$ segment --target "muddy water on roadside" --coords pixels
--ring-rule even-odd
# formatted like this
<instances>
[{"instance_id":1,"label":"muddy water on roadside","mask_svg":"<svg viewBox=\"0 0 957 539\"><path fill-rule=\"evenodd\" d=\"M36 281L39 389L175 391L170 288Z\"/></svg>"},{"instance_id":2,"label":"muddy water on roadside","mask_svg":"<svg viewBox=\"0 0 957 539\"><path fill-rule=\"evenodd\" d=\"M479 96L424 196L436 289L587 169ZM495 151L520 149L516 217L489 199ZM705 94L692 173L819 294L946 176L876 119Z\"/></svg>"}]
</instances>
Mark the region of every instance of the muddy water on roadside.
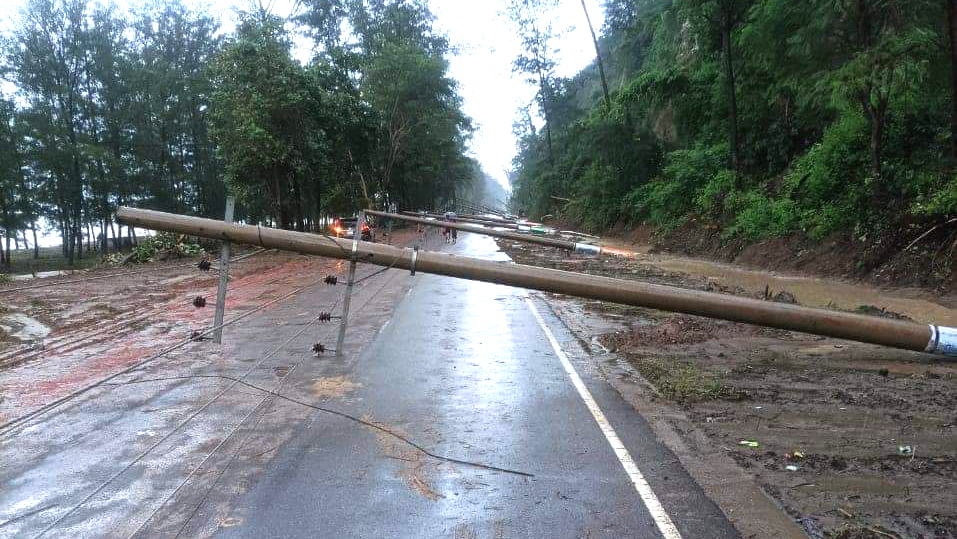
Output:
<instances>
[{"instance_id":1,"label":"muddy water on roadside","mask_svg":"<svg viewBox=\"0 0 957 539\"><path fill-rule=\"evenodd\" d=\"M15 312L8 314L0 315L0 329L2 329L12 337L22 341L42 339L50 333L51 329L38 320L22 313Z\"/></svg>"},{"instance_id":2,"label":"muddy water on roadside","mask_svg":"<svg viewBox=\"0 0 957 539\"><path fill-rule=\"evenodd\" d=\"M835 279L825 279L758 270L752 270L724 263L665 254L649 254L647 246L630 246L608 243L611 246L635 251L635 261L664 270L708 279L721 286L742 288L753 293L763 292L767 286L773 293L787 291L794 295L801 305L812 307L828 307L853 311L864 304L906 315L916 321L957 327L957 308L950 308L938 302L940 298L929 291L917 289L882 289Z\"/></svg>"}]
</instances>

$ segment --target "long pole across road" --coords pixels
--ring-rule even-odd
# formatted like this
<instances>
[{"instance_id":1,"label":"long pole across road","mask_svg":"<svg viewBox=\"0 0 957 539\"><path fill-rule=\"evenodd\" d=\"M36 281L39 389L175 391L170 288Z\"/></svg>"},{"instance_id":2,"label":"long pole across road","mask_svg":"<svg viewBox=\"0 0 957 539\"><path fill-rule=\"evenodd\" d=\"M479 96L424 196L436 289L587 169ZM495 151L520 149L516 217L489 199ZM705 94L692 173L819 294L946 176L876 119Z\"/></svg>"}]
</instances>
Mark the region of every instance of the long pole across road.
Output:
<instances>
[{"instance_id":1,"label":"long pole across road","mask_svg":"<svg viewBox=\"0 0 957 539\"><path fill-rule=\"evenodd\" d=\"M465 215L456 215L456 222L468 223L513 230L519 230L521 225L511 221L500 221L488 219L480 219ZM427 218L444 219L443 215L434 213L416 212L402 212L400 215L421 218Z\"/></svg>"},{"instance_id":2,"label":"long pole across road","mask_svg":"<svg viewBox=\"0 0 957 539\"><path fill-rule=\"evenodd\" d=\"M627 305L677 312L887 346L902 349L952 356L957 356L957 329L799 306L679 288L563 271L390 246L356 241L355 256L359 261L377 265L538 290ZM301 232L288 231L125 207L117 211L118 220L123 224L221 240L347 260L353 258L353 242ZM478 233L487 233L487 229L478 229Z\"/></svg>"},{"instance_id":3,"label":"long pole across road","mask_svg":"<svg viewBox=\"0 0 957 539\"><path fill-rule=\"evenodd\" d=\"M562 239L522 234L451 221L423 218L370 210L365 210L366 214L384 218L392 219L434 227L450 228L462 231L475 233L518 241L543 245L589 254L602 254L602 247L594 245L574 242Z\"/></svg>"},{"instance_id":4,"label":"long pole across road","mask_svg":"<svg viewBox=\"0 0 957 539\"><path fill-rule=\"evenodd\" d=\"M522 223L514 221L504 221L500 220L483 218L469 215L456 215L455 222L460 222L480 225L490 227L516 230L526 232L538 232L551 235L555 235L558 231L537 223ZM401 212L401 215L406 216L422 218L433 218L441 220L445 219L444 215L432 213L414 212Z\"/></svg>"}]
</instances>

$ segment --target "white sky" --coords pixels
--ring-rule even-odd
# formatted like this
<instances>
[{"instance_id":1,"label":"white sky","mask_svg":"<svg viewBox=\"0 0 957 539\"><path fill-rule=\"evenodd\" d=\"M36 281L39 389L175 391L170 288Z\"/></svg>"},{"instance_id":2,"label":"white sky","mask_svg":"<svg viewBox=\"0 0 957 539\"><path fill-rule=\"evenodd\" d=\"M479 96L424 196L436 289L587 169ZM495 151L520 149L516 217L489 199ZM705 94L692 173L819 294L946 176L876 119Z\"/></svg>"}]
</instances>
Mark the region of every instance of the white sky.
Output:
<instances>
[{"instance_id":1,"label":"white sky","mask_svg":"<svg viewBox=\"0 0 957 539\"><path fill-rule=\"evenodd\" d=\"M515 153L515 141L511 131L518 108L532 100L535 89L526 83L523 75L511 75L511 62L521 50L514 29L504 14L506 0L429 0L441 30L447 34L458 53L450 59L450 74L459 82L466 112L475 122L477 129L471 145L472 152L486 171L507 187L506 172ZM555 28L571 28L557 44L560 50L557 72L559 76L572 76L593 60L594 50L579 0L561 0L557 10ZM247 0L185 0L187 4L210 5L212 14L220 18L225 31L230 31L234 24L233 7L248 6ZM603 24L604 13L599 0L584 0L597 32ZM288 15L293 5L293 0L274 0L273 12L282 16ZM17 12L26 0L1 0L8 15ZM307 51L300 51L300 58L308 58ZM113 0L120 5L126 5L126 0Z\"/></svg>"},{"instance_id":2,"label":"white sky","mask_svg":"<svg viewBox=\"0 0 957 539\"><path fill-rule=\"evenodd\" d=\"M518 108L532 100L535 89L526 83L524 75L511 73L511 63L520 51L520 43L511 24L504 15L505 0L432 0L431 4L439 25L449 36L453 44L461 48L460 53L451 59L451 75L460 82L460 90L465 102L465 110L475 121L478 128L472 144L472 150L487 172L507 186L505 175L517 150L511 128ZM560 54L557 72L560 76L573 76L594 59L595 52L579 0L562 0L557 15L556 28L574 27L557 44ZM604 13L598 0L585 0L592 22L598 31L603 23Z\"/></svg>"}]
</instances>

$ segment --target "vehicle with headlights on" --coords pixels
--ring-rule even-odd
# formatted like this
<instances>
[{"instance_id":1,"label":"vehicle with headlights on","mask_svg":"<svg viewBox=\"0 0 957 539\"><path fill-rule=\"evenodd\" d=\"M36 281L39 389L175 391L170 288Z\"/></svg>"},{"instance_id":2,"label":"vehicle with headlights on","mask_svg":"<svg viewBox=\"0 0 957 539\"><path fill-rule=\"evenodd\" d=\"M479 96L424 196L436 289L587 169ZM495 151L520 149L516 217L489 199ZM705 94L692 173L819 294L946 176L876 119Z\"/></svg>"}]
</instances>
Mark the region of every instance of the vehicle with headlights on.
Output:
<instances>
[{"instance_id":1,"label":"vehicle with headlights on","mask_svg":"<svg viewBox=\"0 0 957 539\"><path fill-rule=\"evenodd\" d=\"M355 232L358 225L358 218L354 217L344 217L340 218L336 218L331 225L330 228L337 238L351 239L355 236ZM361 233L360 240L365 241L374 241L373 227L367 222L363 224Z\"/></svg>"}]
</instances>

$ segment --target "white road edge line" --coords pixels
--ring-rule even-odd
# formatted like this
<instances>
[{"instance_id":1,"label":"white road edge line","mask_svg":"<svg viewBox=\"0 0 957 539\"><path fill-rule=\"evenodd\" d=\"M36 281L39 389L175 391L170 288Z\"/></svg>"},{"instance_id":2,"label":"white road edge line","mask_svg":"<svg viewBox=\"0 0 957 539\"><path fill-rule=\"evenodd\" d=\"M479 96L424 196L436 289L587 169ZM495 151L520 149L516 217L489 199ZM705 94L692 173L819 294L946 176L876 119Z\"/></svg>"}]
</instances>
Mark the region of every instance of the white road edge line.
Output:
<instances>
[{"instance_id":1,"label":"white road edge line","mask_svg":"<svg viewBox=\"0 0 957 539\"><path fill-rule=\"evenodd\" d=\"M681 539L682 537L650 486L634 462L630 454L583 382L542 317L531 298L526 296L526 303L542 329L580 396L593 417L634 485L636 490L661 533L665 539Z\"/></svg>"}]
</instances>

